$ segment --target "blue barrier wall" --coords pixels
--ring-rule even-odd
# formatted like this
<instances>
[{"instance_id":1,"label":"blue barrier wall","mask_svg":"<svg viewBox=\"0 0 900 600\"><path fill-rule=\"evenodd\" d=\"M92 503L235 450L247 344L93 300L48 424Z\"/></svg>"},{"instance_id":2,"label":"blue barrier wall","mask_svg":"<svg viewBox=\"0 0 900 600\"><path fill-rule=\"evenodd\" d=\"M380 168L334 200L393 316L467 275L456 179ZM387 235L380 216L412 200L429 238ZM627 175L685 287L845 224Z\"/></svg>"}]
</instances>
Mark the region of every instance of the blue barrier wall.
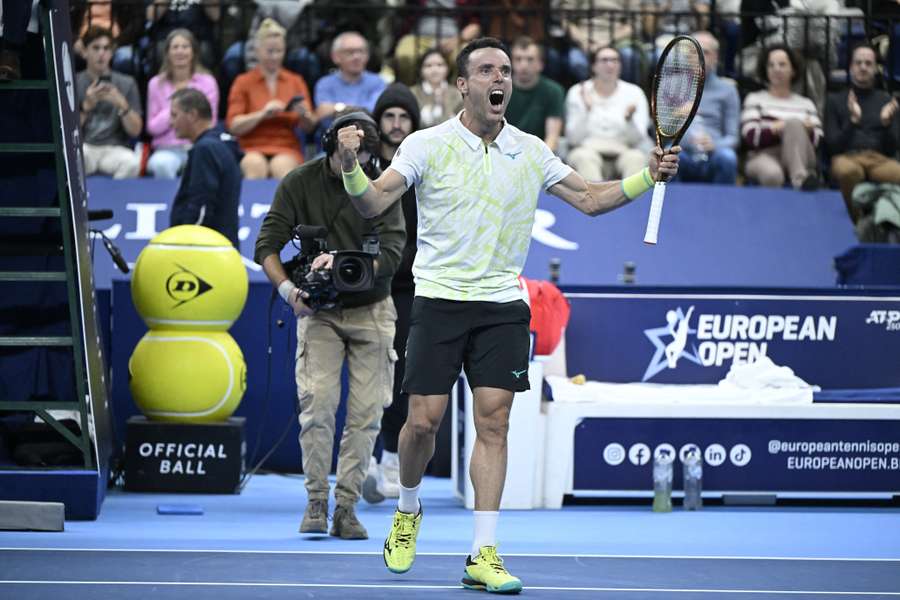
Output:
<instances>
[{"instance_id":1,"label":"blue barrier wall","mask_svg":"<svg viewBox=\"0 0 900 600\"><path fill-rule=\"evenodd\" d=\"M857 243L839 193L830 189L811 193L748 187L677 184L669 186L658 247L647 246L642 242L649 204L649 194L625 207L592 219L547 193L541 196L525 276L546 280L550 258L560 258L562 285L616 285L625 260L637 264L637 282L644 285L755 287L831 287L837 281L832 259ZM176 181L138 180L119 181L96 177L88 180L90 209L110 208L116 213L113 221L95 222L120 247L126 260L133 263L148 240L168 226L171 201L178 185ZM273 196L276 185L274 181L244 181L241 208L240 246L252 280L265 281L264 276L251 261L256 234ZM115 270L107 255L95 255L97 288L109 288Z\"/></svg>"}]
</instances>

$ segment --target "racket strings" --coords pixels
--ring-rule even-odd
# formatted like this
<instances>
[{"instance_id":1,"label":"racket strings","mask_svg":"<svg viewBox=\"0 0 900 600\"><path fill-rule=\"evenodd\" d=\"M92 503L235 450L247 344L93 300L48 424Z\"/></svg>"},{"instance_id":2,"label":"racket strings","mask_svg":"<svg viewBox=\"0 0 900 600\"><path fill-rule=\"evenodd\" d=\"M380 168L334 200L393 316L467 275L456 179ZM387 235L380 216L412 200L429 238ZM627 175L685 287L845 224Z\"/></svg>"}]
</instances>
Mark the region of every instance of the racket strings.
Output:
<instances>
[{"instance_id":1,"label":"racket strings","mask_svg":"<svg viewBox=\"0 0 900 600\"><path fill-rule=\"evenodd\" d=\"M660 69L658 84L655 94L655 109L658 129L661 134L667 137L675 137L689 118L704 74L698 54L692 44L685 42L677 45L668 53Z\"/></svg>"}]
</instances>

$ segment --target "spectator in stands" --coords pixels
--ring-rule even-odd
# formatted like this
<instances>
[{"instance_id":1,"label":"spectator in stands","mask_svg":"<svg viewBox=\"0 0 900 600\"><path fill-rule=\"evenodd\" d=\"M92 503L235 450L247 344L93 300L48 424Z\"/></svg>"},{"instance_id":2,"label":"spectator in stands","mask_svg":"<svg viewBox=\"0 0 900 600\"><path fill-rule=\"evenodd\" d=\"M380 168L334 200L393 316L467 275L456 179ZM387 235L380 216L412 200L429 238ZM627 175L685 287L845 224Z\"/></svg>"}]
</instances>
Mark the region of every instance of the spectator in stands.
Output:
<instances>
[{"instance_id":1,"label":"spectator in stands","mask_svg":"<svg viewBox=\"0 0 900 600\"><path fill-rule=\"evenodd\" d=\"M369 111L373 110L376 100L385 88L385 81L376 74L367 71L365 67L369 59L369 45L367 40L357 32L349 31L340 34L333 39L331 50L331 58L338 70L319 79L315 86L316 115L325 127L330 123L335 112L340 112L348 106L359 106Z\"/></svg>"},{"instance_id":2,"label":"spectator in stands","mask_svg":"<svg viewBox=\"0 0 900 600\"><path fill-rule=\"evenodd\" d=\"M217 54L217 41L215 24L220 21L222 0L148 0L145 15L149 28L151 42L155 57L153 63L158 65L164 55L165 40L171 31L181 28L190 30L199 42L200 48L200 60L208 68L213 68Z\"/></svg>"},{"instance_id":3,"label":"spectator in stands","mask_svg":"<svg viewBox=\"0 0 900 600\"><path fill-rule=\"evenodd\" d=\"M448 82L449 68L446 58L439 49L434 48L427 51L422 57L419 70L420 80L411 90L417 101L420 108L422 128L426 128L443 122L455 116L462 108L463 100L455 85L451 86Z\"/></svg>"},{"instance_id":4,"label":"spectator in stands","mask_svg":"<svg viewBox=\"0 0 900 600\"><path fill-rule=\"evenodd\" d=\"M708 31L701 31L693 34L703 49L705 59L706 77L700 105L691 126L684 136L681 145L679 180L731 184L735 184L737 172L737 159L736 150L739 144L740 100L736 85L732 80L718 77L719 41Z\"/></svg>"},{"instance_id":5,"label":"spectator in stands","mask_svg":"<svg viewBox=\"0 0 900 600\"><path fill-rule=\"evenodd\" d=\"M412 269L417 249L417 213L415 189L412 185L402 194L400 202L405 222L406 238L399 265L391 282L391 294L397 315L393 348L396 353L393 387L393 401L384 411L381 424L381 436L383 449L380 463L371 458L363 488L363 497L370 503L380 502L385 498L398 498L400 489L398 448L400 431L407 418L409 397L402 389L405 367L405 355L415 288ZM379 128L380 139L378 161L379 170L383 171L389 167L400 144L413 132L419 129L419 109L415 98L404 84L396 82L387 87L378 99L373 116Z\"/></svg>"},{"instance_id":6,"label":"spectator in stands","mask_svg":"<svg viewBox=\"0 0 900 600\"><path fill-rule=\"evenodd\" d=\"M137 3L120 0L108 0L104 2L92 2L79 6L71 6L73 36L77 38L72 46L75 52L83 61L84 57L84 47L81 39L90 27L96 26L110 29L116 48L112 62L113 69L117 70L118 60L121 50L136 41L140 34L143 23L143 6ZM122 56L129 57L130 49Z\"/></svg>"},{"instance_id":7,"label":"spectator in stands","mask_svg":"<svg viewBox=\"0 0 900 600\"><path fill-rule=\"evenodd\" d=\"M644 32L655 38L658 54L669 41L676 35L707 28L709 24L710 0L643 0L643 9L653 11L643 17Z\"/></svg>"},{"instance_id":8,"label":"spectator in stands","mask_svg":"<svg viewBox=\"0 0 900 600\"><path fill-rule=\"evenodd\" d=\"M849 89L831 94L828 99L825 134L828 148L832 156L831 175L839 186L849 212L855 223L859 216L852 202L853 187L864 181L900 184L900 163L895 159L900 143L900 119L897 115L898 101L885 91L874 88L877 65L876 54L873 48L866 43L855 47L851 54L849 70L851 85Z\"/></svg>"},{"instance_id":9,"label":"spectator in stands","mask_svg":"<svg viewBox=\"0 0 900 600\"><path fill-rule=\"evenodd\" d=\"M412 32L400 38L394 51L394 59L396 80L412 86L416 78L416 68L423 53L432 48L437 48L453 63L460 48L470 41L480 36L482 31L477 14L464 10L467 4L472 3L465 0L417 0L412 4L419 4L424 12L415 14L418 18Z\"/></svg>"},{"instance_id":10,"label":"spectator in stands","mask_svg":"<svg viewBox=\"0 0 900 600\"><path fill-rule=\"evenodd\" d=\"M801 75L799 60L790 49L782 45L768 47L760 57L758 75L767 85L767 89L749 94L745 99L741 119L743 139L749 150L745 171L748 178L768 187L782 187L786 178L795 189L814 190L818 188L816 147L823 136L821 122L813 102L808 98L792 92L791 86Z\"/></svg>"},{"instance_id":11,"label":"spectator in stands","mask_svg":"<svg viewBox=\"0 0 900 600\"><path fill-rule=\"evenodd\" d=\"M112 33L106 28L91 28L83 38L87 67L76 75L75 89L82 130L85 171L87 175L98 173L109 175L117 179L135 177L139 175L140 161L130 144L141 133L143 122L139 93L134 78L110 70L110 64L113 50Z\"/></svg>"},{"instance_id":12,"label":"spectator in stands","mask_svg":"<svg viewBox=\"0 0 900 600\"><path fill-rule=\"evenodd\" d=\"M153 77L148 84L147 103L147 133L152 136L151 144L153 151L147 165L148 172L157 178L175 179L186 160L190 142L176 136L170 120L170 98L175 91L190 87L200 90L207 98L213 111L213 124L218 110L219 93L216 81L199 62L197 42L189 30L175 29L167 37L162 65L159 74Z\"/></svg>"},{"instance_id":13,"label":"spectator in stands","mask_svg":"<svg viewBox=\"0 0 900 600\"><path fill-rule=\"evenodd\" d=\"M519 37L529 37L539 44L543 44L547 18L546 9L546 0L498 0L491 11L486 16L487 23L485 35L505 41L514 40Z\"/></svg>"},{"instance_id":14,"label":"spectator in stands","mask_svg":"<svg viewBox=\"0 0 900 600\"><path fill-rule=\"evenodd\" d=\"M522 130L543 139L553 152L557 152L562 131L565 106L565 92L559 84L543 76L543 49L530 37L519 37L512 43L511 54L513 69L513 92L508 105L506 115L507 121Z\"/></svg>"},{"instance_id":15,"label":"spectator in stands","mask_svg":"<svg viewBox=\"0 0 900 600\"><path fill-rule=\"evenodd\" d=\"M293 27L297 24L305 4L297 0L255 0L256 11L245 39L235 42L229 46L222 59L221 65L222 87L223 91L230 89L232 83L241 72L257 67L256 35L260 25L267 17L273 19L287 31L286 40L287 47L284 62L286 68L301 75L308 85L313 85L320 75L321 66L317 55L299 43L291 33Z\"/></svg>"},{"instance_id":16,"label":"spectator in stands","mask_svg":"<svg viewBox=\"0 0 900 600\"><path fill-rule=\"evenodd\" d=\"M280 179L305 160L295 129L298 125L306 133L314 131L317 121L310 99L309 89L301 76L282 68L285 50L285 30L273 20L267 19L261 24L257 34L257 52L259 63L257 67L238 77L230 90L226 123L229 131L240 139L240 144L245 154L240 166L246 179L272 178Z\"/></svg>"},{"instance_id":17,"label":"spectator in stands","mask_svg":"<svg viewBox=\"0 0 900 600\"><path fill-rule=\"evenodd\" d=\"M191 88L181 88L171 96L171 122L175 135L192 143L178 191L173 202L170 218L170 225L192 224L205 226L217 230L230 240L235 247L239 249L238 230L238 211L241 189L241 171L239 165L240 150L236 141L219 126L214 126L215 121L211 106L206 96L201 91Z\"/></svg>"},{"instance_id":18,"label":"spectator in stands","mask_svg":"<svg viewBox=\"0 0 900 600\"><path fill-rule=\"evenodd\" d=\"M615 48L605 47L597 50L592 57L593 78L572 86L566 95L566 136L569 146L568 162L589 181L604 181L604 163L608 162L615 166L607 176L618 178L634 174L647 165L646 150L651 146L648 135L649 119L649 109L646 97L640 87L619 79L621 65L619 52Z\"/></svg>"},{"instance_id":19,"label":"spectator in stands","mask_svg":"<svg viewBox=\"0 0 900 600\"><path fill-rule=\"evenodd\" d=\"M32 5L30 1L26 2L21 0L2 0L2 14L3 34L0 38L0 81L9 81L21 79L21 72L20 55L25 44L27 29L31 16Z\"/></svg>"},{"instance_id":20,"label":"spectator in stands","mask_svg":"<svg viewBox=\"0 0 900 600\"><path fill-rule=\"evenodd\" d=\"M642 5L641 0L552 0L551 9L561 11L563 28L571 45L564 50L565 58L552 49L548 51L548 58L551 64L547 75L561 81L581 81L589 78L591 71L589 57L600 48L610 46L617 48L621 62L621 77L627 81L635 83L639 80L641 51L633 43L641 29L639 10Z\"/></svg>"}]
</instances>

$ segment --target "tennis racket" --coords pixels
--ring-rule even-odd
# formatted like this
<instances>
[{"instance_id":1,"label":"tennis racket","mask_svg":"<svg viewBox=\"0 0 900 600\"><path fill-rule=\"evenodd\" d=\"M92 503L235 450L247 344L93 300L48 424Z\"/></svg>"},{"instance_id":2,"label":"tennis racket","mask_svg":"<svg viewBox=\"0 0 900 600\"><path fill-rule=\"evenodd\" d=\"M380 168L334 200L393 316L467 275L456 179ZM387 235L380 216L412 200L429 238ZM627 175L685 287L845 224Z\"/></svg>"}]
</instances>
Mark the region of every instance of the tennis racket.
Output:
<instances>
[{"instance_id":1,"label":"tennis racket","mask_svg":"<svg viewBox=\"0 0 900 600\"><path fill-rule=\"evenodd\" d=\"M694 117L701 99L705 78L705 63L702 50L698 42L690 36L678 36L668 43L659 59L653 81L651 100L651 109L657 144L663 150L678 144ZM666 184L658 175L654 188L644 242L648 244L656 244L666 188Z\"/></svg>"}]
</instances>

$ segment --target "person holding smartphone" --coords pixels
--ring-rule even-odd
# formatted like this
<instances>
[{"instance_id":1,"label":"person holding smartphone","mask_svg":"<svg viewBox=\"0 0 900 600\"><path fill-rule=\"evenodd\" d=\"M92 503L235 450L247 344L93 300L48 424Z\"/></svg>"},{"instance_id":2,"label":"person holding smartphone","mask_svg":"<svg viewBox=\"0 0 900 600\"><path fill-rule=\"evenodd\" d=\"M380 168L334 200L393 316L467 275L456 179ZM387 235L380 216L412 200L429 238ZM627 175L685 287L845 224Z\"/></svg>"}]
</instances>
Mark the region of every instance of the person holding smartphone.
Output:
<instances>
[{"instance_id":1,"label":"person holding smartphone","mask_svg":"<svg viewBox=\"0 0 900 600\"><path fill-rule=\"evenodd\" d=\"M309 90L302 77L283 68L285 49L285 29L272 19L264 19L257 32L257 51L259 62L257 66L236 79L229 94L226 124L230 132L238 138L245 155L241 162L241 169L246 179L270 178L279 179L304 162L303 152L296 129L309 133L314 130L318 122L310 100Z\"/></svg>"},{"instance_id":2,"label":"person holding smartphone","mask_svg":"<svg viewBox=\"0 0 900 600\"><path fill-rule=\"evenodd\" d=\"M111 71L110 66L113 50L112 34L108 28L91 27L83 38L87 67L76 75L75 89L83 135L83 151L86 175L103 174L119 179L137 177L140 170L140 160L132 148L132 142L141 132L143 125L140 98L135 80L127 75Z\"/></svg>"}]
</instances>

